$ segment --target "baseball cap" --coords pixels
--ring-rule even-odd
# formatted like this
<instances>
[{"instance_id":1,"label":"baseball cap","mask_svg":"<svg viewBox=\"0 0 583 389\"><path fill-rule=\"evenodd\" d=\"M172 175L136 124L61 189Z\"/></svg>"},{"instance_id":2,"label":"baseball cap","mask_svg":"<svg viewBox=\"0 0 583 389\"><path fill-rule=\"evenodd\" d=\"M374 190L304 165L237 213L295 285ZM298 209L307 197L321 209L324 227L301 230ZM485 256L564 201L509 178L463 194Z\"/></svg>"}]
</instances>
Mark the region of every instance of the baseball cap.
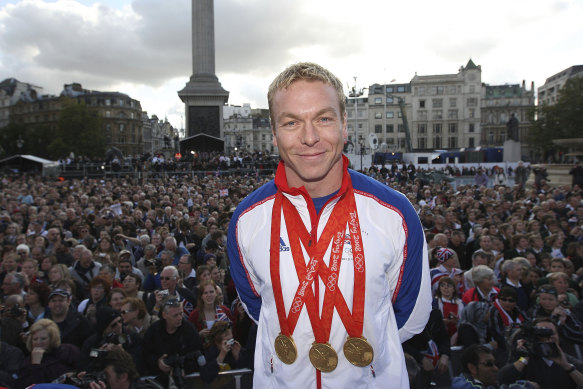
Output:
<instances>
[{"instance_id":1,"label":"baseball cap","mask_svg":"<svg viewBox=\"0 0 583 389\"><path fill-rule=\"evenodd\" d=\"M49 301L53 296L57 295L69 298L71 296L70 292L66 290L61 288L58 288L54 290L49 294Z\"/></svg>"}]
</instances>

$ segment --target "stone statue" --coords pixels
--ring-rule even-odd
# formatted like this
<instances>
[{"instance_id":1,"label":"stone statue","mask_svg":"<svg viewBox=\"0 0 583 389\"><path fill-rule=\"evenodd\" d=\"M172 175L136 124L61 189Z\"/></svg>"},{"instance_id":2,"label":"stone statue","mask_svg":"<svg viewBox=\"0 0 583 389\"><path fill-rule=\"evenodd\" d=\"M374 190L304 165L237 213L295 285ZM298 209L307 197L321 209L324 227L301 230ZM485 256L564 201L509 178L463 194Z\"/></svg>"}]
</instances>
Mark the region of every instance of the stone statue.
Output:
<instances>
[{"instance_id":1,"label":"stone statue","mask_svg":"<svg viewBox=\"0 0 583 389\"><path fill-rule=\"evenodd\" d=\"M518 120L513 113L510 118L506 125L507 125L507 129L508 139L518 142L519 140L519 122Z\"/></svg>"}]
</instances>

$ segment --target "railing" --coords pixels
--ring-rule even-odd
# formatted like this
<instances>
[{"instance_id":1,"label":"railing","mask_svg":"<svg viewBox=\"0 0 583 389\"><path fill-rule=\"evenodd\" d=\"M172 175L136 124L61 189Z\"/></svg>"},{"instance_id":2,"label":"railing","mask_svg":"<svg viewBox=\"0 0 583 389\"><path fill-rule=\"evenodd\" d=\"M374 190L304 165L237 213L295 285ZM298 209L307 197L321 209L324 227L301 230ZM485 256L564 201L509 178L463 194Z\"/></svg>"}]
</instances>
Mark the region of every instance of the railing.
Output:
<instances>
[{"instance_id":1,"label":"railing","mask_svg":"<svg viewBox=\"0 0 583 389\"><path fill-rule=\"evenodd\" d=\"M245 377L251 378L253 371L249 369L237 369L219 372L218 377L210 383L204 383L200 377L200 373L192 373L184 376L183 384L184 383L183 389L200 388L208 389L214 386L216 381L220 378L224 379L223 386L233 382L229 378L233 379L235 383L235 389L244 389L251 388L251 385L247 385L241 380ZM150 376L140 378L142 381L149 379L153 379L156 377Z\"/></svg>"}]
</instances>

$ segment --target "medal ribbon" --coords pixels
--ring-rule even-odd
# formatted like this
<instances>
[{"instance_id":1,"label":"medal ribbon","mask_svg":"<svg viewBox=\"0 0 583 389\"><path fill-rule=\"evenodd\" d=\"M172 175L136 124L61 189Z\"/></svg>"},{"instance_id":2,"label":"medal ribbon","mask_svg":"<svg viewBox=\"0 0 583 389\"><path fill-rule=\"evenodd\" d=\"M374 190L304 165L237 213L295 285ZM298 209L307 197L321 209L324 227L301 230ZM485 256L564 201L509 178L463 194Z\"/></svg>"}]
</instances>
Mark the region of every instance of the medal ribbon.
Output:
<instances>
[{"instance_id":1,"label":"medal ribbon","mask_svg":"<svg viewBox=\"0 0 583 389\"><path fill-rule=\"evenodd\" d=\"M350 337L360 337L362 333L364 312L365 286L365 261L359 222L354 195L350 181L348 181L347 189L336 205L319 240L314 244L315 237L310 236L294 205L279 190L276 195L272 215L270 268L272 283L280 327L283 334L290 337L293 332L302 308L305 302L317 343L325 343L329 340L333 311L335 307ZM294 263L300 282L287 318L285 312L281 283L279 276L279 242L282 206L285 219ZM342 252L347 222L349 228L353 257L354 277L353 310L352 315L337 285L342 258ZM318 314L317 302L311 287L314 280L314 275L318 275L326 286L321 320ZM331 241L332 245L329 266L324 263L323 257ZM306 266L300 242L311 258Z\"/></svg>"}]
</instances>

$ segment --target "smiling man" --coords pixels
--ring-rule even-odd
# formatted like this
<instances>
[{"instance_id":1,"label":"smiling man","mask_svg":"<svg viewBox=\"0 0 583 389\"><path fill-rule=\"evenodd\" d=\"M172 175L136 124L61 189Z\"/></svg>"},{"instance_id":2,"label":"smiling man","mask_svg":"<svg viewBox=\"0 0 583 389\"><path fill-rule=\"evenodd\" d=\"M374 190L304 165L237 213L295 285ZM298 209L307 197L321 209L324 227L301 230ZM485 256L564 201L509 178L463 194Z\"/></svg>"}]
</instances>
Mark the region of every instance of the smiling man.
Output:
<instances>
[{"instance_id":1,"label":"smiling man","mask_svg":"<svg viewBox=\"0 0 583 389\"><path fill-rule=\"evenodd\" d=\"M311 63L298 63L283 71L271 84L268 94L274 145L278 147L281 158L275 179L252 193L240 204L231 220L228 241L231 273L247 312L258 324L257 344L255 356L254 386L258 388L337 388L341 387L400 388L409 386L401 343L424 329L430 312L431 296L425 240L418 216L405 196L368 177L348 169L348 159L341 154L347 138L345 100L341 82L325 68Z\"/></svg>"}]
</instances>

